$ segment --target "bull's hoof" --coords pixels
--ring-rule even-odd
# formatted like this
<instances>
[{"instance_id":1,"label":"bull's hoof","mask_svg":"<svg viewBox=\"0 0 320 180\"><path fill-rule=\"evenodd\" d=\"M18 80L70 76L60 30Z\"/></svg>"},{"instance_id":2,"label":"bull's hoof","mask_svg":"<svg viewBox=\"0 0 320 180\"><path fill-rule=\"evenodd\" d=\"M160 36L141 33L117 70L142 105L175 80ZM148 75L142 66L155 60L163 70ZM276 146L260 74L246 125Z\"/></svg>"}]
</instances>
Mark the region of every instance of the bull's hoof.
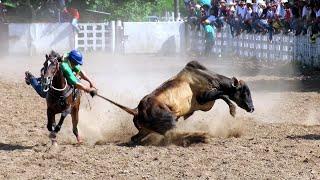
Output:
<instances>
[{"instance_id":1,"label":"bull's hoof","mask_svg":"<svg viewBox=\"0 0 320 180\"><path fill-rule=\"evenodd\" d=\"M141 140L140 142L140 139L138 135L135 135L131 137L131 143L136 144L140 144Z\"/></svg>"},{"instance_id":2,"label":"bull's hoof","mask_svg":"<svg viewBox=\"0 0 320 180\"><path fill-rule=\"evenodd\" d=\"M236 107L234 106L230 106L229 111L231 115L231 116L235 117L236 113Z\"/></svg>"}]
</instances>

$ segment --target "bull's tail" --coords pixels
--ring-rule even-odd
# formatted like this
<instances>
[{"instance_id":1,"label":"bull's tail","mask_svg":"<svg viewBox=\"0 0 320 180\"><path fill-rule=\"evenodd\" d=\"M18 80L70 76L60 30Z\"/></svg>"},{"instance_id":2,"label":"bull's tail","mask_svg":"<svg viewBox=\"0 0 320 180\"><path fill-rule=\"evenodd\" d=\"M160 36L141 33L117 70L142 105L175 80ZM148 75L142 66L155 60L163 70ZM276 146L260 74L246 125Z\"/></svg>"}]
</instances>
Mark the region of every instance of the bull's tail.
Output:
<instances>
[{"instance_id":1,"label":"bull's tail","mask_svg":"<svg viewBox=\"0 0 320 180\"><path fill-rule=\"evenodd\" d=\"M169 131L165 134L164 141L165 144L174 144L180 146L184 146L184 147L188 146L192 144L203 143L207 143L209 138L208 134L205 132L181 132L174 130L170 130L172 131Z\"/></svg>"},{"instance_id":2,"label":"bull's tail","mask_svg":"<svg viewBox=\"0 0 320 180\"><path fill-rule=\"evenodd\" d=\"M136 109L132 109L117 103L101 95L97 94L95 95L117 106L128 113L134 115L134 116L138 114L137 110Z\"/></svg>"}]
</instances>

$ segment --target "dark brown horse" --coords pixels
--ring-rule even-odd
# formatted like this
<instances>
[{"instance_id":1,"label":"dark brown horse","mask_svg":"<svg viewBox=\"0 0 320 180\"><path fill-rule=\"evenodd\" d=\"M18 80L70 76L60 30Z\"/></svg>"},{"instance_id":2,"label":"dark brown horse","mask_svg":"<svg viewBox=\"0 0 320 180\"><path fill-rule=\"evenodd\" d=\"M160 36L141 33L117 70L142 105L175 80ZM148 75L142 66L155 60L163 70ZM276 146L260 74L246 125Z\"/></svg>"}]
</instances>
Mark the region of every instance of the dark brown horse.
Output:
<instances>
[{"instance_id":1,"label":"dark brown horse","mask_svg":"<svg viewBox=\"0 0 320 180\"><path fill-rule=\"evenodd\" d=\"M77 126L79 119L79 112L80 100L81 94L79 90L76 90L68 84L60 68L61 59L62 57L58 54L52 51L50 55L46 55L46 60L44 64L44 75L42 78L42 84L44 87L44 91L47 91L46 101L47 103L47 118L48 120L47 125L47 129L51 132L49 137L51 138L53 144L56 145L56 135L60 130L65 118L69 114L71 114L73 127L73 132L77 139L78 143L82 143L79 135ZM57 125L55 119L55 115L61 113L61 117Z\"/></svg>"}]
</instances>

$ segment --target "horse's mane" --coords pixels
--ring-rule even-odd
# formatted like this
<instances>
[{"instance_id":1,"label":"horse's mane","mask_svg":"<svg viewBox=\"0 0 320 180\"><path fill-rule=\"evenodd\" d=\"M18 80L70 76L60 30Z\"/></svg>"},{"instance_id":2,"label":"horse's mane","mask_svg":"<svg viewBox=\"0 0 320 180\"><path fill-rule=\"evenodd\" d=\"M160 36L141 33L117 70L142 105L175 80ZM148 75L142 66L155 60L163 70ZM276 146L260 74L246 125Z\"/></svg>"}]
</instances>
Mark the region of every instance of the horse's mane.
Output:
<instances>
[{"instance_id":1,"label":"horse's mane","mask_svg":"<svg viewBox=\"0 0 320 180\"><path fill-rule=\"evenodd\" d=\"M53 50L52 49L49 55L51 57L57 58L58 62L61 62L62 60L62 56L57 52Z\"/></svg>"}]
</instances>

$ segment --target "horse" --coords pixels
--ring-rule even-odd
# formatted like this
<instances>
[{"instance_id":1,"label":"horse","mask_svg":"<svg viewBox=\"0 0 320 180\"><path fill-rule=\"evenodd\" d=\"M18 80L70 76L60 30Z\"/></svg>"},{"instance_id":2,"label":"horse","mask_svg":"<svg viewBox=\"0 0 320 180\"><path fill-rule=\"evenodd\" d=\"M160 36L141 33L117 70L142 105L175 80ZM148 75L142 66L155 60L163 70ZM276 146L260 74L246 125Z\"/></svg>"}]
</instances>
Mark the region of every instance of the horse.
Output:
<instances>
[{"instance_id":1,"label":"horse","mask_svg":"<svg viewBox=\"0 0 320 180\"><path fill-rule=\"evenodd\" d=\"M66 117L71 113L73 129L73 133L76 137L78 144L83 143L79 135L78 128L77 128L79 120L79 111L81 95L81 92L68 84L60 68L60 64L63 58L56 52L52 51L48 56L46 53L46 60L44 64L44 74L42 80L43 90L47 93L46 97L47 109L47 128L50 133L49 137L51 140L53 145L57 145L56 135L60 130ZM58 124L56 124L55 115L61 113L61 116Z\"/></svg>"}]
</instances>

